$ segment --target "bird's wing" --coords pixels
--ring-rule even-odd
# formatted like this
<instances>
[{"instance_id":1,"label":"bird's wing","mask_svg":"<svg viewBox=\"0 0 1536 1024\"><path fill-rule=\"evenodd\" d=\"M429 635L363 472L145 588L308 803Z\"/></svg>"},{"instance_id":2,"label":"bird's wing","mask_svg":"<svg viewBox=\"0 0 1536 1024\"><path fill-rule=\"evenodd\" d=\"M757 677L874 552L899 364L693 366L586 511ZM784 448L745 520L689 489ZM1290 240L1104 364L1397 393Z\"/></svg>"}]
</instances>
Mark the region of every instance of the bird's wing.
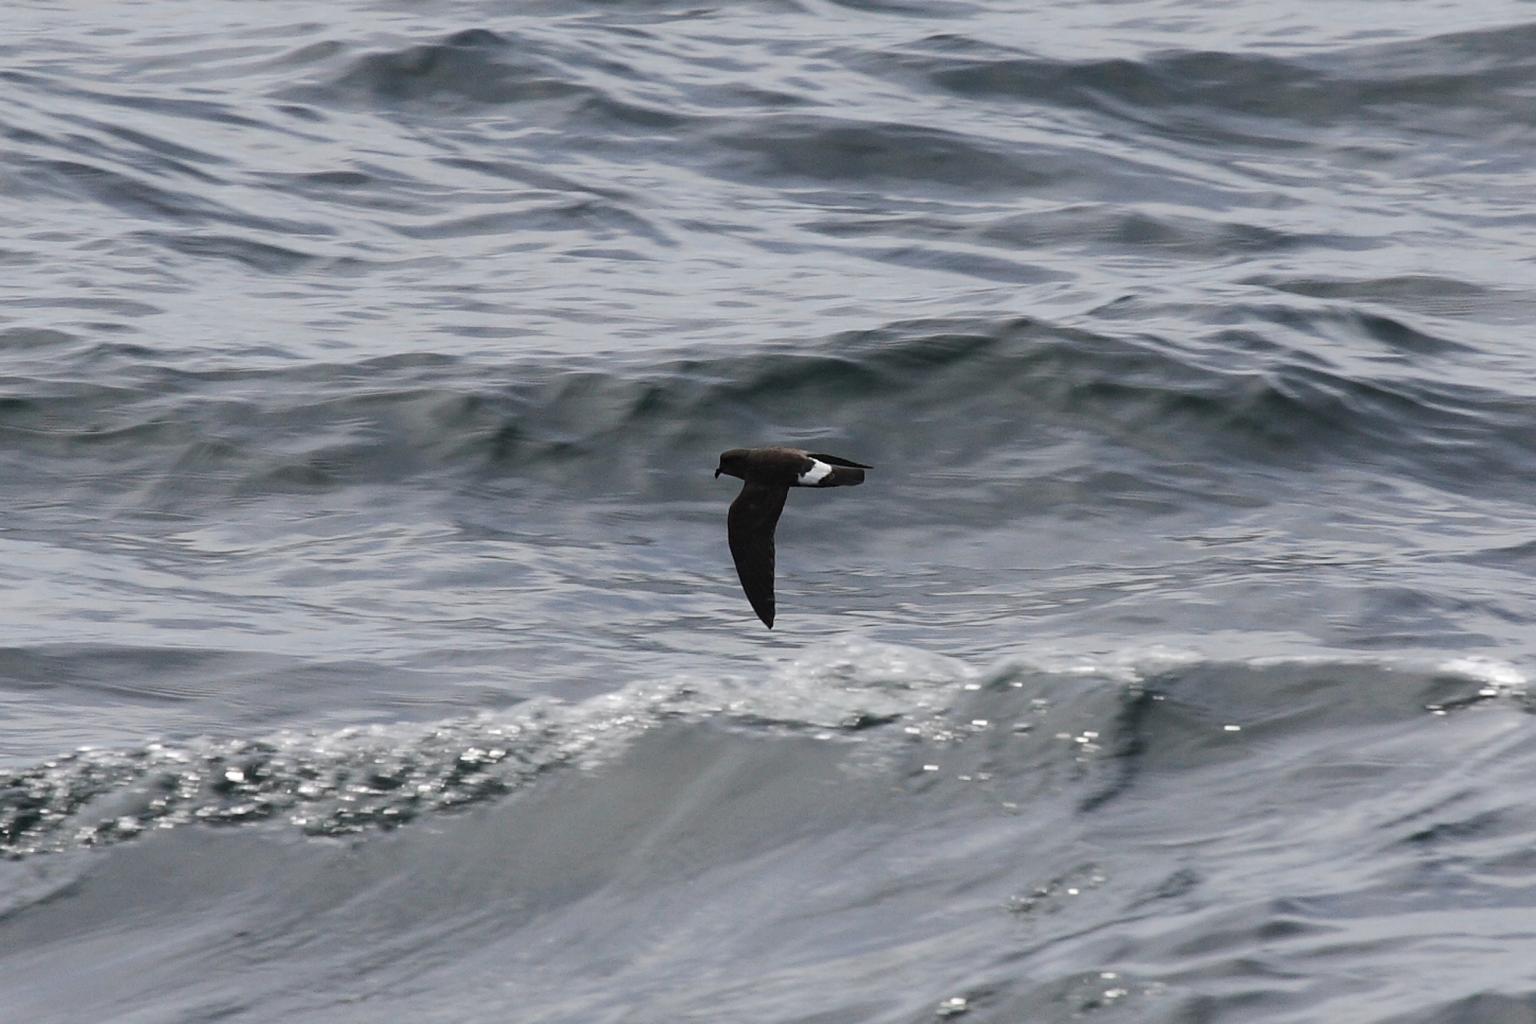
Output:
<instances>
[{"instance_id":1,"label":"bird's wing","mask_svg":"<svg viewBox=\"0 0 1536 1024\"><path fill-rule=\"evenodd\" d=\"M729 544L743 589L753 609L770 630L773 625L775 606L773 585L775 556L774 531L788 495L788 488L747 481L730 507L728 515Z\"/></svg>"}]
</instances>

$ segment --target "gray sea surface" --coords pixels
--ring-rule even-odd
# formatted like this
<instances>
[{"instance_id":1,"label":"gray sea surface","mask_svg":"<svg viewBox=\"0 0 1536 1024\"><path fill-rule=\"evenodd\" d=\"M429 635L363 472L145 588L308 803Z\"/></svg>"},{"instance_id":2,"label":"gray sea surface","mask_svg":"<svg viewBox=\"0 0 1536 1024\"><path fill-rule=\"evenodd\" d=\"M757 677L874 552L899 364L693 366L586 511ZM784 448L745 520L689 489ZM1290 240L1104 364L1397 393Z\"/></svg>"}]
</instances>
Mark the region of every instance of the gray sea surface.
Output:
<instances>
[{"instance_id":1,"label":"gray sea surface","mask_svg":"<svg viewBox=\"0 0 1536 1024\"><path fill-rule=\"evenodd\" d=\"M755 2L247 2L29 3L0 14L0 1022L419 1022L552 1024L1042 1022L1536 1023L1536 719L1527 681L1536 656L1536 6L1529 2ZM778 623L763 630L740 593L724 533L735 481L711 476L723 448L785 442L875 465L861 488L793 493L778 532Z\"/></svg>"}]
</instances>

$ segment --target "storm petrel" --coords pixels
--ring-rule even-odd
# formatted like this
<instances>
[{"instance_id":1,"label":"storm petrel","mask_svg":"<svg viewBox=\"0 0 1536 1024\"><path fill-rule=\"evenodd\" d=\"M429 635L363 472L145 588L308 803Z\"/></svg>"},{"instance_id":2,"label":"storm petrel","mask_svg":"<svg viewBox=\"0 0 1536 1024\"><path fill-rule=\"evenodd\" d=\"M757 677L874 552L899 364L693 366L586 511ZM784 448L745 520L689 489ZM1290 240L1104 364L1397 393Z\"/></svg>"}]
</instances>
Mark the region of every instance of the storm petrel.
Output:
<instances>
[{"instance_id":1,"label":"storm petrel","mask_svg":"<svg viewBox=\"0 0 1536 1024\"><path fill-rule=\"evenodd\" d=\"M864 470L872 467L837 457L782 446L724 451L714 475L718 478L722 473L742 479L745 483L727 513L729 544L742 586L754 611L769 629L773 628L775 605L773 585L775 555L774 532L791 487L831 487L857 485L864 481Z\"/></svg>"}]
</instances>

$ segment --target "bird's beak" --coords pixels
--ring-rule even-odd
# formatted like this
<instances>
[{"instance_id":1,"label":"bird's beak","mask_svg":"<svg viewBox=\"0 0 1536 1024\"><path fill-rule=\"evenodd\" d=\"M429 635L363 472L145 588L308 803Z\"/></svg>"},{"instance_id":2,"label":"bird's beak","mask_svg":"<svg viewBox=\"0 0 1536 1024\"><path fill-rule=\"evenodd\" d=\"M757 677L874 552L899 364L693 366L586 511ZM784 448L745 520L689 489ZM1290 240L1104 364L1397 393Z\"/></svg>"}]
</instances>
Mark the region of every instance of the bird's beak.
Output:
<instances>
[{"instance_id":1,"label":"bird's beak","mask_svg":"<svg viewBox=\"0 0 1536 1024\"><path fill-rule=\"evenodd\" d=\"M717 480L721 472L721 471L718 467L714 472L714 476Z\"/></svg>"}]
</instances>

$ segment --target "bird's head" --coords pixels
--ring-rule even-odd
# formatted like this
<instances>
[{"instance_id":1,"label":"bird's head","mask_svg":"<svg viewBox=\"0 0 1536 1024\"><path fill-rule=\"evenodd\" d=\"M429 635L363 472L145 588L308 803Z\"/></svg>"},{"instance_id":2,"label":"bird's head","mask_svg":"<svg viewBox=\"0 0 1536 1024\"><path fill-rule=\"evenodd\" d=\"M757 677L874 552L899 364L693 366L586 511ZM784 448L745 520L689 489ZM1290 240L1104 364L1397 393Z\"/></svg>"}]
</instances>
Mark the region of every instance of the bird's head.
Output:
<instances>
[{"instance_id":1,"label":"bird's head","mask_svg":"<svg viewBox=\"0 0 1536 1024\"><path fill-rule=\"evenodd\" d=\"M742 479L746 479L746 461L748 453L747 449L734 449L724 452L720 457L719 465L714 473L717 479L722 473Z\"/></svg>"}]
</instances>

